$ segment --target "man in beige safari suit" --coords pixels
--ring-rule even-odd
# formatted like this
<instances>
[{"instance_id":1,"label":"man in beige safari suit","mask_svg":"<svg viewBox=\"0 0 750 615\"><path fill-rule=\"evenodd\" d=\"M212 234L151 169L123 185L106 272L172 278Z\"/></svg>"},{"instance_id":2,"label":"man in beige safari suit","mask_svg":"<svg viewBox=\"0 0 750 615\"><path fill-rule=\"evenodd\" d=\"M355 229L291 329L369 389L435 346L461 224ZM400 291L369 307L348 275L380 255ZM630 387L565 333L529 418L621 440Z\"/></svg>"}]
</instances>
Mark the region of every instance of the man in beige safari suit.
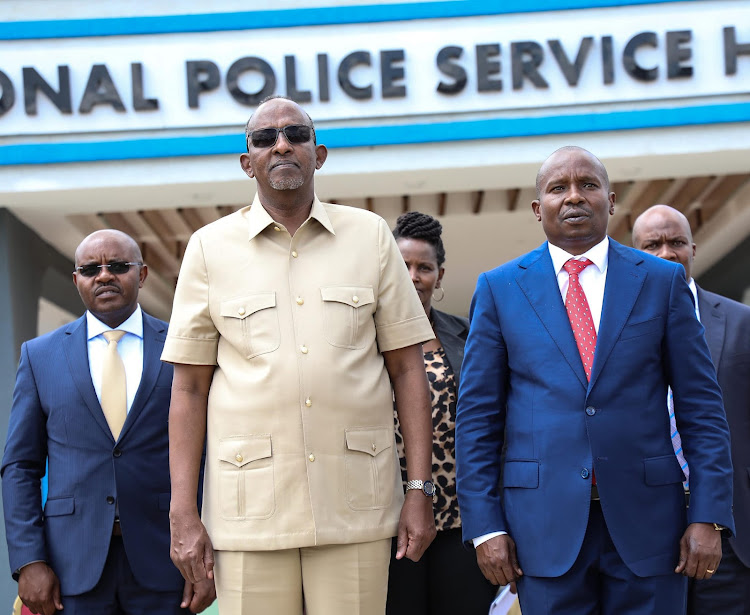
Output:
<instances>
[{"instance_id":1,"label":"man in beige safari suit","mask_svg":"<svg viewBox=\"0 0 750 615\"><path fill-rule=\"evenodd\" d=\"M163 360L176 364L170 418L170 441L172 558L187 580L194 582L215 574L221 614L300 615L304 601L308 615L384 614L391 536L398 535L398 556L417 560L435 535L432 507L430 405L420 343L432 338L432 331L386 222L370 212L321 202L315 197L313 175L326 161L327 149L317 144L311 119L294 101L276 97L260 105L246 126L248 152L240 157L241 167L258 185L253 204L196 232L188 245L181 270ZM395 448L392 403L394 394L404 437L411 490L403 497ZM195 500L203 442L207 434L203 519L199 518Z\"/></svg>"}]
</instances>

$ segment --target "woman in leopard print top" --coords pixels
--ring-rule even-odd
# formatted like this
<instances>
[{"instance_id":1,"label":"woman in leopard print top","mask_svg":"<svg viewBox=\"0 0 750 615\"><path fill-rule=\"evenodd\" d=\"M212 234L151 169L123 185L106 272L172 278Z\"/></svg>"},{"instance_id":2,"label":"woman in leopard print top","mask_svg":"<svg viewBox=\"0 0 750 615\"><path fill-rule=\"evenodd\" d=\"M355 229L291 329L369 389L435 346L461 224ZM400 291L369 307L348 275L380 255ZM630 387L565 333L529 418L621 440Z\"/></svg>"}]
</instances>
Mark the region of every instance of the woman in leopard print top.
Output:
<instances>
[{"instance_id":1,"label":"woman in leopard print top","mask_svg":"<svg viewBox=\"0 0 750 615\"><path fill-rule=\"evenodd\" d=\"M467 319L440 312L431 306L434 296L441 300L445 253L441 237L442 226L435 218L418 212L410 212L399 217L394 234L426 313L430 319L437 339L423 345L425 364L432 398L433 438L432 479L437 489L434 507L437 537L418 562L392 557L389 576L387 615L486 615L497 590L485 579L477 565L474 552L464 548L461 536L461 522L456 493L455 458L454 452L455 418L458 384L465 342L469 327ZM403 443L396 417L396 438L404 483L406 478Z\"/></svg>"}]
</instances>

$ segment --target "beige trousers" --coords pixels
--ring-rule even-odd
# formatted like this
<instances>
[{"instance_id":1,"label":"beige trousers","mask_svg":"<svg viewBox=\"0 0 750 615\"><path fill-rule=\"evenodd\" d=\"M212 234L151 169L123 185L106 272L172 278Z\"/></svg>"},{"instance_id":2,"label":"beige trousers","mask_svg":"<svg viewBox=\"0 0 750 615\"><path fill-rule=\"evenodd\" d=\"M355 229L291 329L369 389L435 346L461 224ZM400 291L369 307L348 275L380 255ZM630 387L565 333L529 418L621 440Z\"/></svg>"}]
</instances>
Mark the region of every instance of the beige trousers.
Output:
<instances>
[{"instance_id":1,"label":"beige trousers","mask_svg":"<svg viewBox=\"0 0 750 615\"><path fill-rule=\"evenodd\" d=\"M302 615L304 602L306 615L384 615L386 600L391 538L380 541L342 545L331 545L286 550L245 552L215 551L215 581L220 615Z\"/></svg>"}]
</instances>

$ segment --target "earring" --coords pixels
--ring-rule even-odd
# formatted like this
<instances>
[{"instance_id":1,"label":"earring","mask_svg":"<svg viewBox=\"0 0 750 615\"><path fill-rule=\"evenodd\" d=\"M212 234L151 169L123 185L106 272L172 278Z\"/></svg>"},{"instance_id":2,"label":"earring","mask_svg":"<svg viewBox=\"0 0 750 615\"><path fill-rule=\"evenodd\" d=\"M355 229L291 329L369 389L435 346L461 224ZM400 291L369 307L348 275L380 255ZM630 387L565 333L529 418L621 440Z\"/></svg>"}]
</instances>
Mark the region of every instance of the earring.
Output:
<instances>
[{"instance_id":1,"label":"earring","mask_svg":"<svg viewBox=\"0 0 750 615\"><path fill-rule=\"evenodd\" d=\"M445 292L443 287L442 286L435 290L440 290L441 294L439 298L436 297L434 292L433 291L432 297L434 301L438 302L442 301L445 295Z\"/></svg>"}]
</instances>

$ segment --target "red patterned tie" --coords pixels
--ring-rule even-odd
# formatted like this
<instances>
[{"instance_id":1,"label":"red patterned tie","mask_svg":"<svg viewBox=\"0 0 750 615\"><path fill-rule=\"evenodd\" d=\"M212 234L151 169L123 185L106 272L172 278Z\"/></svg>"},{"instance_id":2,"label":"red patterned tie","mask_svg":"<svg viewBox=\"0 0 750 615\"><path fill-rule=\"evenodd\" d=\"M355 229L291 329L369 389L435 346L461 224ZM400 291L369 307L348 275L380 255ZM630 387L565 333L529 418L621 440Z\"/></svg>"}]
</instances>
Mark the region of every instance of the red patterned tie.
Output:
<instances>
[{"instance_id":1,"label":"red patterned tie","mask_svg":"<svg viewBox=\"0 0 750 615\"><path fill-rule=\"evenodd\" d=\"M569 275L569 284L565 304L574 336L587 378L590 382L597 338L597 335L588 302L579 280L579 274L593 262L585 258L580 260L570 259L562 266Z\"/></svg>"}]
</instances>

